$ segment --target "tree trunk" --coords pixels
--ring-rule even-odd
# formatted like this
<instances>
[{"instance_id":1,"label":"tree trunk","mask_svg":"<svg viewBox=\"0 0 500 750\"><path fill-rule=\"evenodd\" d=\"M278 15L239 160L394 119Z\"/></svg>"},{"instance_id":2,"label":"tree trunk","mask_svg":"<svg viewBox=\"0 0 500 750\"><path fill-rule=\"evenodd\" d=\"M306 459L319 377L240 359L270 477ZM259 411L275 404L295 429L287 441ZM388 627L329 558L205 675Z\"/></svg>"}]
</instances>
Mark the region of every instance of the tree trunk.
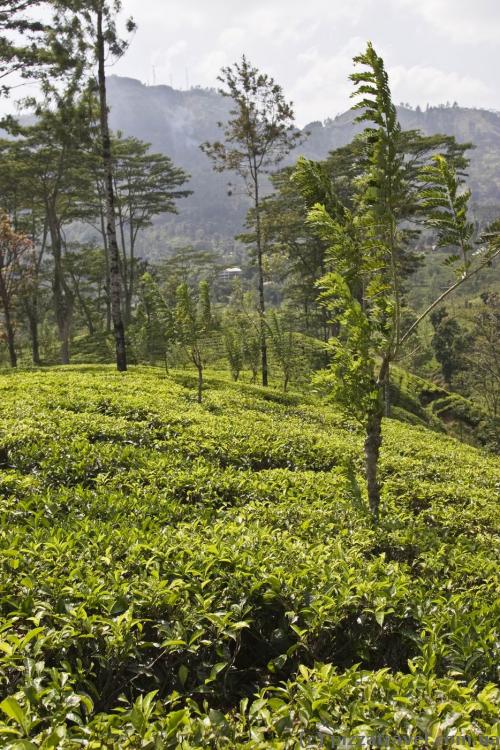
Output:
<instances>
[{"instance_id":1,"label":"tree trunk","mask_svg":"<svg viewBox=\"0 0 500 750\"><path fill-rule=\"evenodd\" d=\"M106 274L104 286L105 295L106 317L106 331L108 334L111 330L111 322L112 318L111 313L111 302L110 279L110 270L108 246L105 222L101 202L100 213L101 235L102 233L103 241Z\"/></svg>"},{"instance_id":2,"label":"tree trunk","mask_svg":"<svg viewBox=\"0 0 500 750\"><path fill-rule=\"evenodd\" d=\"M256 243L257 249L258 271L259 312L260 320L260 337L261 351L262 383L263 386L268 386L268 369L265 312L264 279L263 270L263 256L262 237L260 217L259 185L257 174L254 180L254 204L256 220Z\"/></svg>"},{"instance_id":3,"label":"tree trunk","mask_svg":"<svg viewBox=\"0 0 500 750\"><path fill-rule=\"evenodd\" d=\"M52 253L54 261L54 276L52 284L54 299L55 316L60 344L60 360L63 365L70 364L70 350L69 341L73 310L73 296L66 283L62 262L62 245L60 228L54 207L49 201L46 205L47 210Z\"/></svg>"},{"instance_id":4,"label":"tree trunk","mask_svg":"<svg viewBox=\"0 0 500 750\"><path fill-rule=\"evenodd\" d=\"M80 292L79 285L73 277L73 282L77 299L82 313L85 320L88 331L90 337L94 337L95 329L94 324L91 313L87 304L83 296Z\"/></svg>"},{"instance_id":5,"label":"tree trunk","mask_svg":"<svg viewBox=\"0 0 500 750\"><path fill-rule=\"evenodd\" d=\"M2 274L0 274L0 295L3 309L5 329L11 367L16 369L17 365L17 357L15 349L15 338L10 309L9 299Z\"/></svg>"},{"instance_id":6,"label":"tree trunk","mask_svg":"<svg viewBox=\"0 0 500 750\"><path fill-rule=\"evenodd\" d=\"M27 315L32 355L32 361L33 365L38 366L41 364L40 355L39 344L38 321L37 306L35 301L32 308L26 310Z\"/></svg>"},{"instance_id":7,"label":"tree trunk","mask_svg":"<svg viewBox=\"0 0 500 750\"><path fill-rule=\"evenodd\" d=\"M91 314L88 309L86 304L82 302L81 307L85 318L88 331L90 337L93 337L95 333L95 329Z\"/></svg>"},{"instance_id":8,"label":"tree trunk","mask_svg":"<svg viewBox=\"0 0 500 750\"><path fill-rule=\"evenodd\" d=\"M125 371L127 367L124 324L122 314L121 285L119 255L116 232L115 209L113 178L113 169L109 128L106 88L105 61L105 45L103 29L103 17L102 6L97 9L97 38L100 121L102 144L102 157L105 175L106 217L106 233L109 252L111 309L115 337L116 353L116 364L118 371Z\"/></svg>"},{"instance_id":9,"label":"tree trunk","mask_svg":"<svg viewBox=\"0 0 500 750\"><path fill-rule=\"evenodd\" d=\"M201 363L197 365L198 373L197 399L197 402L201 404L202 402L202 398L203 376L203 367Z\"/></svg>"},{"instance_id":10,"label":"tree trunk","mask_svg":"<svg viewBox=\"0 0 500 750\"><path fill-rule=\"evenodd\" d=\"M369 506L375 523L378 523L379 517L380 495L380 489L378 481L378 465L380 449L382 441L381 429L382 415L380 408L369 416L366 432L366 437L364 445L366 478L367 484Z\"/></svg>"}]
</instances>

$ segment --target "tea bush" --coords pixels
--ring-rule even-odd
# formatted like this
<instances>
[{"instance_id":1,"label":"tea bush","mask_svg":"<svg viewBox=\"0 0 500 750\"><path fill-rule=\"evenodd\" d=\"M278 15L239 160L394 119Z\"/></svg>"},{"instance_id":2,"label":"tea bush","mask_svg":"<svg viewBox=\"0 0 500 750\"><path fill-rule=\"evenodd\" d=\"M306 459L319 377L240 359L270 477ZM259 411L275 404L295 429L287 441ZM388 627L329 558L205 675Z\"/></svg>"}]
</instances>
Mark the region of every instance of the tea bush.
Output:
<instances>
[{"instance_id":1,"label":"tea bush","mask_svg":"<svg viewBox=\"0 0 500 750\"><path fill-rule=\"evenodd\" d=\"M425 428L385 420L382 463L384 489L382 523L372 528L360 476L362 439L354 424L317 400L208 377L204 404L194 403L191 374L137 368L121 375L106 367L81 367L1 375L0 490L0 747L13 748L279 748L324 747L341 737L403 736L409 744L480 743L500 736L499 690L498 505L500 474L494 457Z\"/></svg>"}]
</instances>

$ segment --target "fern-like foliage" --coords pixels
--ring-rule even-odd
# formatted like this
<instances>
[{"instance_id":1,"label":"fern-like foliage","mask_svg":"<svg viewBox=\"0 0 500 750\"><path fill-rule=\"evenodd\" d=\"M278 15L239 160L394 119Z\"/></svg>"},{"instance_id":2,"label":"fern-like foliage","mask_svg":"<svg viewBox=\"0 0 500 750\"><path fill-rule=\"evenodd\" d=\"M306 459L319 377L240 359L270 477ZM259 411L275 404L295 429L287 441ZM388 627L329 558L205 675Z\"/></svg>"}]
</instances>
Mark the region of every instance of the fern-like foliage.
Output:
<instances>
[{"instance_id":1,"label":"fern-like foliage","mask_svg":"<svg viewBox=\"0 0 500 750\"><path fill-rule=\"evenodd\" d=\"M354 58L354 65L362 66L362 70L352 73L350 77L355 85L352 97L358 99L352 108L361 111L357 118L358 122L372 123L373 127L367 126L365 130L365 138L370 151L370 166L365 179L364 201L380 219L394 225L399 210L407 201L407 189L405 183L404 157L400 145L402 131L397 116L396 108L392 101L388 77L383 60L374 49L370 41L364 53Z\"/></svg>"},{"instance_id":2,"label":"fern-like foliage","mask_svg":"<svg viewBox=\"0 0 500 750\"><path fill-rule=\"evenodd\" d=\"M335 217L339 220L343 219L345 215L345 209L335 192L331 176L326 169L325 163L313 161L300 156L291 177L291 178L300 192L306 204L309 209L318 204L323 206L330 216Z\"/></svg>"},{"instance_id":3,"label":"fern-like foliage","mask_svg":"<svg viewBox=\"0 0 500 750\"><path fill-rule=\"evenodd\" d=\"M458 176L456 171L443 155L436 155L430 165L423 168L421 172L421 179L427 186L421 192L421 207L426 217L426 224L436 230L436 247L455 249L447 258L447 264L454 266L457 273L462 276L466 276L469 271L471 263L471 255L474 245L474 226L468 217L468 209L471 192L465 187L464 181Z\"/></svg>"}]
</instances>

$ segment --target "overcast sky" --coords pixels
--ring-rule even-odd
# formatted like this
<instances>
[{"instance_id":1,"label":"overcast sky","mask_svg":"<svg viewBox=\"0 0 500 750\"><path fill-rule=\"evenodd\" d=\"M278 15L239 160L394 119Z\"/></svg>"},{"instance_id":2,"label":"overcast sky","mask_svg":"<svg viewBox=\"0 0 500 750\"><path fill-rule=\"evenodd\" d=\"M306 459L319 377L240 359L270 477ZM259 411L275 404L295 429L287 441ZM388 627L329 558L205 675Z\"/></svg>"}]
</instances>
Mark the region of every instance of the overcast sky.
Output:
<instances>
[{"instance_id":1,"label":"overcast sky","mask_svg":"<svg viewBox=\"0 0 500 750\"><path fill-rule=\"evenodd\" d=\"M500 0L123 0L124 14L134 16L138 28L128 53L108 72L137 78L145 83L169 84L182 89L191 86L215 86L220 67L238 60L244 52L254 64L274 77L294 103L298 125L334 116L348 108L351 89L348 76L352 69L352 57L364 49L367 40L371 40L386 62L396 103L405 102L422 106L456 101L463 106L500 109L500 87L497 80L500 51ZM13 106L3 100L0 110Z\"/></svg>"},{"instance_id":2,"label":"overcast sky","mask_svg":"<svg viewBox=\"0 0 500 750\"><path fill-rule=\"evenodd\" d=\"M500 87L498 81L500 42L500 0L247 0L123 0L124 11L136 20L138 29L128 54L114 67L113 72L138 78L144 82L172 84L179 89L189 85L214 86L220 66L236 61L244 51L255 65L274 76L294 103L299 124L332 116L348 108L351 87L347 79L353 55L361 51L369 38L384 58L389 72L395 101L422 105L457 101L460 105L500 109Z\"/></svg>"}]
</instances>

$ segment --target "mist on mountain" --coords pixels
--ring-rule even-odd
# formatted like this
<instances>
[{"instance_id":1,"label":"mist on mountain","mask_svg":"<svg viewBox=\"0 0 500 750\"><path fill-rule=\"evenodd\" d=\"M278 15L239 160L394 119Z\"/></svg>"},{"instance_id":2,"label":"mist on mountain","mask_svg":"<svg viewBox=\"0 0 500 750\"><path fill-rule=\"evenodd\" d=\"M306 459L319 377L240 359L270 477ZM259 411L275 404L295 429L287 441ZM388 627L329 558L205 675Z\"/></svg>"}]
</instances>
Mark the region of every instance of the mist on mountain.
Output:
<instances>
[{"instance_id":1,"label":"mist on mountain","mask_svg":"<svg viewBox=\"0 0 500 750\"><path fill-rule=\"evenodd\" d=\"M196 87L186 90L178 90L166 85L148 86L135 79L111 75L109 79L110 120L113 129L138 138L151 144L153 149L171 157L175 164L187 170L191 176L190 188L195 192L190 198L179 203L179 214L160 217L145 235L141 251L144 257L156 259L169 255L176 246L187 244L213 250L230 260L238 258L238 244L234 238L242 229L249 201L238 178L213 172L209 161L199 148L201 142L216 140L220 135L218 123L227 120L230 103L215 90ZM463 108L453 104L423 109L400 105L398 113L402 129L419 129L425 136L440 133L454 136L460 142L472 142L475 147L469 154L471 159L468 182L475 198L474 212L478 221L487 221L500 199L500 114L482 109ZM362 123L355 123L355 112L349 111L330 118L326 110L324 121L311 122L303 129L309 133L303 144L287 158L292 163L300 154L312 159L324 159L331 150L347 144L362 128Z\"/></svg>"}]
</instances>

